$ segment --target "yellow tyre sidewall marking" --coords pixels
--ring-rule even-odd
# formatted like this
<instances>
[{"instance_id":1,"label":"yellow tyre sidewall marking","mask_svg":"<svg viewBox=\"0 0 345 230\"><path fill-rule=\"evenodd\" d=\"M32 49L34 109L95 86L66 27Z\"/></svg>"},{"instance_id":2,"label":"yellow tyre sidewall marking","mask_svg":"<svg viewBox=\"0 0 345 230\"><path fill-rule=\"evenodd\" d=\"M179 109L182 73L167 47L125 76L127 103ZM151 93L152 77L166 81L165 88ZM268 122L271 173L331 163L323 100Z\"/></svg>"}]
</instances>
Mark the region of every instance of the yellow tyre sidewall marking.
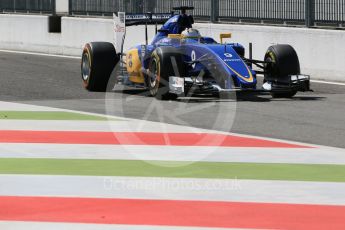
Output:
<instances>
[{"instance_id":1,"label":"yellow tyre sidewall marking","mask_svg":"<svg viewBox=\"0 0 345 230\"><path fill-rule=\"evenodd\" d=\"M156 60L156 68L157 70L156 83L154 91L155 95L156 94L158 93L158 89L160 86L161 68L160 63L160 59L156 51L154 51L152 55Z\"/></svg>"},{"instance_id":2,"label":"yellow tyre sidewall marking","mask_svg":"<svg viewBox=\"0 0 345 230\"><path fill-rule=\"evenodd\" d=\"M92 60L91 58L90 47L88 43L84 49L84 54L86 53L87 56L89 61L89 65L90 71L88 79L85 81L83 78L84 84L85 88L86 87L90 84L89 83L91 77L92 67Z\"/></svg>"}]
</instances>

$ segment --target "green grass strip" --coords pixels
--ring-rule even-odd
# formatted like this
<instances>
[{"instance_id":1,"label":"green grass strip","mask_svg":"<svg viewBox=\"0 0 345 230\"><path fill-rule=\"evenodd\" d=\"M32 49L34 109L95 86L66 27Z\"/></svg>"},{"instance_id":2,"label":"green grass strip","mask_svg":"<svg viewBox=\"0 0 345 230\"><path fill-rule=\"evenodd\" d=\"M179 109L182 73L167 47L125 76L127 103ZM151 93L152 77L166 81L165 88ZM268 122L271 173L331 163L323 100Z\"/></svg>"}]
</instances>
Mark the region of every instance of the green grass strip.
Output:
<instances>
[{"instance_id":1,"label":"green grass strip","mask_svg":"<svg viewBox=\"0 0 345 230\"><path fill-rule=\"evenodd\" d=\"M20 159L4 158L0 160L0 174L22 174L45 175L73 175L106 176L126 176L151 177L197 178L242 179L265 180L309 181L330 182L345 182L345 165L314 165L297 164L233 163L200 162L192 163L186 165L186 162L175 162L153 161L148 162L142 161L114 160L93 160L37 159Z\"/></svg>"},{"instance_id":2,"label":"green grass strip","mask_svg":"<svg viewBox=\"0 0 345 230\"><path fill-rule=\"evenodd\" d=\"M80 120L87 121L85 120L96 121L105 121L109 119L105 117L77 113L60 111L0 111L0 119L3 120L7 119L12 120Z\"/></svg>"}]
</instances>

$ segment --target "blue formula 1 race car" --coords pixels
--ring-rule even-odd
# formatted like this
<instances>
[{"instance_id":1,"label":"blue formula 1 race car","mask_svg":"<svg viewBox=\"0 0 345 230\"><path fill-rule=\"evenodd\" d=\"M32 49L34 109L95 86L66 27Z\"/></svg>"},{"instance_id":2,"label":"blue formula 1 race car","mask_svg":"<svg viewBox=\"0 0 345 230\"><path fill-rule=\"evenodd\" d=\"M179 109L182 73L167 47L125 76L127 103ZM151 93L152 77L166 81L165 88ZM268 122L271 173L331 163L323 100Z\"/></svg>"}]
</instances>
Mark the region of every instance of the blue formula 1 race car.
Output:
<instances>
[{"instance_id":1,"label":"blue formula 1 race car","mask_svg":"<svg viewBox=\"0 0 345 230\"><path fill-rule=\"evenodd\" d=\"M224 39L232 37L230 33L220 34L220 43L216 42L213 38L201 36L198 30L192 28L193 18L185 15L185 11L192 7L180 7L176 10L182 10L182 15L168 14L161 14L127 15L123 13L114 14L114 24L116 41L115 46L111 43L101 42L93 42L86 44L83 52L81 68L83 84L88 91L106 91L110 77L115 69L117 69L116 82L123 85L147 88L152 96L162 100L172 100L180 96L199 94L221 95L230 92L242 92L267 93L277 98L291 98L299 91L310 91L310 76L300 74L300 64L296 51L289 45L274 45L268 48L263 60L255 60L251 58L251 48L249 58L245 58L245 48L239 43L223 43ZM124 53L123 49L127 26L145 25L146 44L136 46ZM152 42L148 44L147 25L156 25L156 34ZM264 75L262 87L258 88L257 74ZM157 24L163 24L162 29L157 29Z\"/></svg>"}]
</instances>

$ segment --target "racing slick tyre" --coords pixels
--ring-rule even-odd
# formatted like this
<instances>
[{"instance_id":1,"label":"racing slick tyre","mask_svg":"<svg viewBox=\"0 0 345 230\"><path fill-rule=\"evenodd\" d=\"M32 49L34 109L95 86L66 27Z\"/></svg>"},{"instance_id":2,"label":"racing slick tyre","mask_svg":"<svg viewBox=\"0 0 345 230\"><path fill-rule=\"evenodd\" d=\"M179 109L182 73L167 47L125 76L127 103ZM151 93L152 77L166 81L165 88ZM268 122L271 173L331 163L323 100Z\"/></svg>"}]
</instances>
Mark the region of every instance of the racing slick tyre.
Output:
<instances>
[{"instance_id":1,"label":"racing slick tyre","mask_svg":"<svg viewBox=\"0 0 345 230\"><path fill-rule=\"evenodd\" d=\"M285 84L288 85L290 81L290 75L296 75L300 74L300 65L298 57L296 52L292 46L283 44L275 45L268 48L267 52L266 52L264 60L269 63L265 67L266 72L265 77L265 81L277 82L281 84ZM291 98L296 95L297 91L293 90L289 90L281 92L272 92L271 94L273 98Z\"/></svg>"},{"instance_id":2,"label":"racing slick tyre","mask_svg":"<svg viewBox=\"0 0 345 230\"><path fill-rule=\"evenodd\" d=\"M113 44L106 42L92 42L86 44L83 51L82 58L81 67L82 77L83 83L85 88L90 91L101 92L106 92L108 83L113 70L119 61L119 58L113 45Z\"/></svg>"},{"instance_id":3,"label":"racing slick tyre","mask_svg":"<svg viewBox=\"0 0 345 230\"><path fill-rule=\"evenodd\" d=\"M151 96L155 97L160 100L174 100L179 96L169 92L169 77L174 76L179 77L184 76L185 70L184 61L183 63L182 54L180 54L176 48L170 47L159 47L152 53L149 65L149 70L147 75L145 77L147 87L148 86Z\"/></svg>"}]
</instances>

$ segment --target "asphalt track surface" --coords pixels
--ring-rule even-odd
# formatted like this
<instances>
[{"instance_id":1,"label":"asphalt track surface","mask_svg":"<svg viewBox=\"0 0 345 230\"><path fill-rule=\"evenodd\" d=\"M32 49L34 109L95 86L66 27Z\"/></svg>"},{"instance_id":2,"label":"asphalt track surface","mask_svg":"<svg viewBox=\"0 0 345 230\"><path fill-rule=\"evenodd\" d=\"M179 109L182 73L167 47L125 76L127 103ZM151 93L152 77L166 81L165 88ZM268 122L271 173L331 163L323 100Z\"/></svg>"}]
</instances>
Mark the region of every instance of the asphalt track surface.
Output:
<instances>
[{"instance_id":1,"label":"asphalt track surface","mask_svg":"<svg viewBox=\"0 0 345 230\"><path fill-rule=\"evenodd\" d=\"M58 57L52 57L0 52L0 101L17 102L90 112L114 115L154 121L161 121L169 123L201 128L211 129L296 141L314 144L345 148L345 86L312 83L313 92L303 93L298 94L294 99L272 99L269 95L259 96L238 96L237 100L221 100L209 97L193 97L170 102L159 102L152 98L144 96L145 92L141 90L122 90L118 89L114 92L102 93L90 93L83 89L80 74L80 60Z\"/></svg>"}]
</instances>

